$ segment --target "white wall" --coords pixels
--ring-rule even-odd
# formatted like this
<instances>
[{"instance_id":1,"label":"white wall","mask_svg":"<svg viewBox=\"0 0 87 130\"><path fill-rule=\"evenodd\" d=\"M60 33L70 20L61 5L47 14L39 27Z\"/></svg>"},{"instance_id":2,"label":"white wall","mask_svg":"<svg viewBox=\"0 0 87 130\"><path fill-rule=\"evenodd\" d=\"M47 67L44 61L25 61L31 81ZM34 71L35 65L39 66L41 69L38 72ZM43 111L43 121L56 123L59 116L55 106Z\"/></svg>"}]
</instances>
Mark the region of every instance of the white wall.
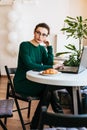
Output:
<instances>
[{"instance_id":1,"label":"white wall","mask_svg":"<svg viewBox=\"0 0 87 130\"><path fill-rule=\"evenodd\" d=\"M81 16L83 16L83 19L87 18L87 12L86 14L87 10L87 6L86 8L87 2L87 0L68 0L68 11L68 15L72 17ZM63 51L67 51L67 50L64 45L68 44L71 43L69 44L73 44L77 45L78 48L78 45L79 41L75 39L71 38L70 38L66 40L66 36L61 33L63 32L59 32L57 39L57 43L58 47L57 46L57 51L61 51L59 52ZM87 45L87 40L84 40L84 43L82 44ZM66 17L67 15L67 14L65 15Z\"/></svg>"},{"instance_id":2,"label":"white wall","mask_svg":"<svg viewBox=\"0 0 87 130\"><path fill-rule=\"evenodd\" d=\"M8 20L7 16L11 8L10 7L0 6L0 12L3 12L1 13L0 14L0 68L3 75L4 69L4 65L6 64L10 65L12 62L13 66L16 60L7 53L6 49L8 42L8 33L7 24Z\"/></svg>"},{"instance_id":3,"label":"white wall","mask_svg":"<svg viewBox=\"0 0 87 130\"><path fill-rule=\"evenodd\" d=\"M57 50L59 47L59 50L64 49L64 45L62 44L66 44L64 37L64 36L60 31L61 27L63 27L63 23L64 19L67 15L72 16L80 15L80 14L85 17L86 17L86 13L85 12L87 11L86 7L87 1L85 0L63 0L63 2L60 0L38 0L38 3L20 4L18 3L14 6L0 6L0 12L3 12L1 13L0 14L0 66L2 75L4 75L5 74L4 67L6 64L13 67L17 65L17 55L18 50L17 50L19 45L21 41L26 40L31 40L33 35L33 30L36 24L40 22L46 22L51 28L51 36L54 36L56 33L58 36L58 45Z\"/></svg>"}]
</instances>

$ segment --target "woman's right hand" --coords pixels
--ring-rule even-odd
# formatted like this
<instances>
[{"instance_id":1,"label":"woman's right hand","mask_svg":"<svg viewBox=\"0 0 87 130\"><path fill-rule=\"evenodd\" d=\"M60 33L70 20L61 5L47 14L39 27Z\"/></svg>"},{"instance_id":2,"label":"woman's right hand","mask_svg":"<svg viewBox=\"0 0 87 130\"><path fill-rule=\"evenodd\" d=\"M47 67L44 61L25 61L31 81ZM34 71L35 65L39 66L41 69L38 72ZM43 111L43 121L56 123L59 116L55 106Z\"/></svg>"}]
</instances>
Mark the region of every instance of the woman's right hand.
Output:
<instances>
[{"instance_id":1,"label":"woman's right hand","mask_svg":"<svg viewBox=\"0 0 87 130\"><path fill-rule=\"evenodd\" d=\"M64 65L59 63L52 66L54 67L52 68L57 69L62 68L63 70L64 66Z\"/></svg>"}]
</instances>

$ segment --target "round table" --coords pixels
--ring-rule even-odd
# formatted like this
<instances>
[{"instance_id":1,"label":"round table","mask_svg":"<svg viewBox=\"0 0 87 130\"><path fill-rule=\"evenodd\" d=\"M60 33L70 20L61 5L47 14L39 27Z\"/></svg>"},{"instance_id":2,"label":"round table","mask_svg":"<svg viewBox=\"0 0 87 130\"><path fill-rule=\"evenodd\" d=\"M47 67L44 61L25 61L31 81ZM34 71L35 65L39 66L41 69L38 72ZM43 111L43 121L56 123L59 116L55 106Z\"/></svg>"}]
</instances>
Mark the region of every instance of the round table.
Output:
<instances>
[{"instance_id":1,"label":"round table","mask_svg":"<svg viewBox=\"0 0 87 130\"><path fill-rule=\"evenodd\" d=\"M74 110L74 114L78 114L78 108L77 93L77 89L81 90L80 89L80 86L86 86L87 84L87 69L82 72L78 74L63 73L59 72L58 74L50 75L42 75L42 73L40 72L34 71L30 70L32 71L27 71L26 73L26 77L27 79L35 82L49 85L57 86L61 87L60 86L72 87L73 93L73 100ZM81 95L80 93L80 97L81 99Z\"/></svg>"}]
</instances>

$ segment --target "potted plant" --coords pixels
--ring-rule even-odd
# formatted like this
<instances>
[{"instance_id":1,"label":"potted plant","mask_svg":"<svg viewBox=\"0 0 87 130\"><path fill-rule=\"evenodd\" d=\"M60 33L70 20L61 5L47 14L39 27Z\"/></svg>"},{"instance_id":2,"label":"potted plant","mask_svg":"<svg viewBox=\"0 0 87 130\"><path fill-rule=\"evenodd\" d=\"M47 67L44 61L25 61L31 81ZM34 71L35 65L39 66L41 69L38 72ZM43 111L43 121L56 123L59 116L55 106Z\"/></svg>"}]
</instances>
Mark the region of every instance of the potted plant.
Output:
<instances>
[{"instance_id":1,"label":"potted plant","mask_svg":"<svg viewBox=\"0 0 87 130\"><path fill-rule=\"evenodd\" d=\"M82 49L81 47L82 41L83 39L87 39L87 19L85 19L83 20L82 16L81 16L74 18L67 16L65 20L64 19L65 27L64 27L60 30L64 32L64 35L66 32L67 38L72 37L76 39L78 39L79 43L79 49L76 48L75 45L69 44L66 46L64 46L72 52L66 52L56 53L56 56L58 56L62 54L71 53L69 57L69 59L64 61L64 65L73 66L78 66L80 61Z\"/></svg>"}]
</instances>

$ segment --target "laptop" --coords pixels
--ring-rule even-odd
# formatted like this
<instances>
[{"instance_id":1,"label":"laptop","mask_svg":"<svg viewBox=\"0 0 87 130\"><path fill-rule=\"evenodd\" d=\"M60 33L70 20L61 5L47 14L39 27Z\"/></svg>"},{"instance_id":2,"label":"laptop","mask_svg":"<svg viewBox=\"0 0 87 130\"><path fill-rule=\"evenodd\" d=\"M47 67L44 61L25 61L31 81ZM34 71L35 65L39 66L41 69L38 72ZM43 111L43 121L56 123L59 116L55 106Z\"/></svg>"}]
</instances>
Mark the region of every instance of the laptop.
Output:
<instances>
[{"instance_id":1,"label":"laptop","mask_svg":"<svg viewBox=\"0 0 87 130\"><path fill-rule=\"evenodd\" d=\"M83 50L81 58L80 63L78 67L64 66L64 68L62 70L61 68L57 70L64 73L76 73L76 74L81 72L85 70L87 67L87 46L85 46L84 45Z\"/></svg>"}]
</instances>

